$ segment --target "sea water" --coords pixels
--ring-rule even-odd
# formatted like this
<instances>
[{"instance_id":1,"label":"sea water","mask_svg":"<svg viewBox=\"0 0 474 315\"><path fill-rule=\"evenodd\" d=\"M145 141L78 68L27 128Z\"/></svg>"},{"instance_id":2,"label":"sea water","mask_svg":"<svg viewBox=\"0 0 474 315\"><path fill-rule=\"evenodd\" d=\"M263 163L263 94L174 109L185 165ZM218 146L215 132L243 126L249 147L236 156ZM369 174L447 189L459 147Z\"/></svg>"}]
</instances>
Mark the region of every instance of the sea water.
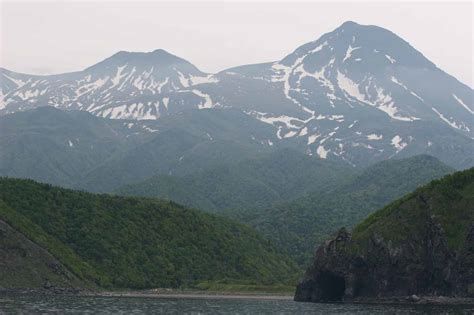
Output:
<instances>
[{"instance_id":1,"label":"sea water","mask_svg":"<svg viewBox=\"0 0 474 315\"><path fill-rule=\"evenodd\" d=\"M413 305L365 304L327 304L294 302L288 299L237 299L215 298L184 298L180 297L174 298L120 297L61 296L55 295L27 295L5 294L0 296L0 314L294 314L419 314L474 314L474 306L467 306Z\"/></svg>"}]
</instances>

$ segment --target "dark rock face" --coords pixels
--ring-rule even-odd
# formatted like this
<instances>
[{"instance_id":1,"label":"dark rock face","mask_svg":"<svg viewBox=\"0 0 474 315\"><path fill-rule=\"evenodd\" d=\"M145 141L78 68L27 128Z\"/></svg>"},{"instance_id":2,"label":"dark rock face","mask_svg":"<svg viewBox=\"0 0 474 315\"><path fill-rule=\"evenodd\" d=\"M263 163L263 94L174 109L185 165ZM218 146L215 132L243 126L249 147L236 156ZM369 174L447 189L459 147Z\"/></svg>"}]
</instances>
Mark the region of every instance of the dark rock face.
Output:
<instances>
[{"instance_id":1,"label":"dark rock face","mask_svg":"<svg viewBox=\"0 0 474 315\"><path fill-rule=\"evenodd\" d=\"M456 270L459 270L457 282L456 294L463 296L467 293L467 296L474 296L474 224L472 224L464 246L460 252L457 261Z\"/></svg>"},{"instance_id":2,"label":"dark rock face","mask_svg":"<svg viewBox=\"0 0 474 315\"><path fill-rule=\"evenodd\" d=\"M350 233L342 228L334 238L328 241L316 251L314 263L307 271L303 280L297 287L295 301L320 302L339 301L368 298L382 298L400 296L425 295L436 295L466 297L474 297L474 224L472 225L462 248L457 251L449 249L445 233L435 217L427 214L422 225L422 229L415 235L406 235L404 240L397 245L374 233L362 241L353 239Z\"/></svg>"},{"instance_id":3,"label":"dark rock face","mask_svg":"<svg viewBox=\"0 0 474 315\"><path fill-rule=\"evenodd\" d=\"M24 235L2 220L0 220L0 290L11 289L40 289L52 293L76 293L81 289L86 285L73 274L53 256L46 250L30 240Z\"/></svg>"}]
</instances>

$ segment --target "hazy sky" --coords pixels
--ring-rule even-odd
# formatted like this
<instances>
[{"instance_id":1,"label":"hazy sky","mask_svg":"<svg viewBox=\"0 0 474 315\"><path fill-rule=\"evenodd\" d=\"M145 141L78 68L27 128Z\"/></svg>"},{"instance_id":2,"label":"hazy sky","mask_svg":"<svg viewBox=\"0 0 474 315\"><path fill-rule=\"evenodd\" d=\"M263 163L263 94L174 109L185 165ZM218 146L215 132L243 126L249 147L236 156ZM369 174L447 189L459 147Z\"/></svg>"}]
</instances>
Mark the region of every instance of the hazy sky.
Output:
<instances>
[{"instance_id":1,"label":"hazy sky","mask_svg":"<svg viewBox=\"0 0 474 315\"><path fill-rule=\"evenodd\" d=\"M159 47L188 60L204 71L214 72L238 65L279 60L302 44L316 39L324 33L331 31L348 19L363 24L373 24L388 28L409 42L438 66L468 85L473 86L473 2L421 2L417 3L399 2L298 2L292 1L280 2L184 2L92 1L82 2L2 1L0 5L1 15L1 45L0 62L1 66L15 71L36 74L70 72L83 69L121 50L134 51L151 51Z\"/></svg>"}]
</instances>

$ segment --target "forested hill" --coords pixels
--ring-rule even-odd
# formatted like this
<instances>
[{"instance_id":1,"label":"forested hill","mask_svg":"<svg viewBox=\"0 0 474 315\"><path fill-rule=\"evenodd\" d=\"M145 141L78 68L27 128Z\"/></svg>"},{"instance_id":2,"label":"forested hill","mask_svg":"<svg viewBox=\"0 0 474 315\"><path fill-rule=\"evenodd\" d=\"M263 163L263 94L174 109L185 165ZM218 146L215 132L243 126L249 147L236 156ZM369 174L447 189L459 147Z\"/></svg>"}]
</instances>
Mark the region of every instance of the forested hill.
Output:
<instances>
[{"instance_id":1,"label":"forested hill","mask_svg":"<svg viewBox=\"0 0 474 315\"><path fill-rule=\"evenodd\" d=\"M354 228L351 235L344 229L317 250L313 262L296 292L295 299L300 301L349 300L354 298L373 297L410 296L408 295L474 297L474 168L444 177L420 188L374 213Z\"/></svg>"},{"instance_id":2,"label":"forested hill","mask_svg":"<svg viewBox=\"0 0 474 315\"><path fill-rule=\"evenodd\" d=\"M294 276L296 268L292 260L281 254L267 241L250 228L227 219L186 208L174 203L155 199L92 194L60 188L27 180L0 178L0 219L52 254L79 279L92 281L103 287L151 288L156 287L177 287L203 280L219 280L224 279L251 280L257 283L275 283L285 281Z\"/></svg>"},{"instance_id":3,"label":"forested hill","mask_svg":"<svg viewBox=\"0 0 474 315\"><path fill-rule=\"evenodd\" d=\"M409 158L383 161L366 168L356 176L349 176L338 185L324 189L315 190L314 192L296 200L265 209L229 214L233 217L252 226L289 253L301 264L306 264L314 253L314 244L320 244L340 227L344 226L351 228L377 209L432 180L453 172L453 169L445 165L435 158L427 155L422 155Z\"/></svg>"}]
</instances>

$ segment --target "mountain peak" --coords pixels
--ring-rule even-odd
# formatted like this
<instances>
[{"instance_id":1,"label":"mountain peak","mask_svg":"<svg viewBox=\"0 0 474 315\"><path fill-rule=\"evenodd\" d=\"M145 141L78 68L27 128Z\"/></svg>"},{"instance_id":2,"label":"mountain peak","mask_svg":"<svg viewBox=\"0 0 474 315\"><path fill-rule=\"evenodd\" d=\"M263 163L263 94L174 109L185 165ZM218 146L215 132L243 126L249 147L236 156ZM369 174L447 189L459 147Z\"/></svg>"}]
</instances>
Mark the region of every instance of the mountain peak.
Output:
<instances>
[{"instance_id":1,"label":"mountain peak","mask_svg":"<svg viewBox=\"0 0 474 315\"><path fill-rule=\"evenodd\" d=\"M195 68L191 63L184 59L170 53L163 49L158 49L148 52L142 52L120 51L98 63L86 69L86 70L107 68L121 66L127 64L134 65L140 67L147 67L151 66L166 67L174 65L186 65L184 66Z\"/></svg>"},{"instance_id":2,"label":"mountain peak","mask_svg":"<svg viewBox=\"0 0 474 315\"><path fill-rule=\"evenodd\" d=\"M299 47L291 54L281 60L282 64L289 65L306 56L314 55L306 60L305 64L309 70L313 65L314 70L322 64L328 64L333 57L338 62L343 63L352 56L355 57L351 60L358 63L358 68L365 68L366 71L377 71L387 65L434 69L435 65L407 42L388 29L373 25L365 25L359 24L353 21L346 21L334 30L325 34L316 40L305 44ZM308 64L309 61L312 65Z\"/></svg>"},{"instance_id":3,"label":"mountain peak","mask_svg":"<svg viewBox=\"0 0 474 315\"><path fill-rule=\"evenodd\" d=\"M149 53L151 53L151 54L167 56L175 56L173 55L167 51L163 49L159 48L161 49L156 49Z\"/></svg>"},{"instance_id":4,"label":"mountain peak","mask_svg":"<svg viewBox=\"0 0 474 315\"><path fill-rule=\"evenodd\" d=\"M156 49L149 52L140 52L124 51L120 51L108 58L104 60L112 59L113 60L123 60L144 59L149 59L160 60L158 59L169 61L184 61L184 59L170 53L163 49Z\"/></svg>"},{"instance_id":5,"label":"mountain peak","mask_svg":"<svg viewBox=\"0 0 474 315\"><path fill-rule=\"evenodd\" d=\"M344 28L350 28L354 27L363 26L353 21L347 20L349 21L344 22L339 28L339 29Z\"/></svg>"}]
</instances>

